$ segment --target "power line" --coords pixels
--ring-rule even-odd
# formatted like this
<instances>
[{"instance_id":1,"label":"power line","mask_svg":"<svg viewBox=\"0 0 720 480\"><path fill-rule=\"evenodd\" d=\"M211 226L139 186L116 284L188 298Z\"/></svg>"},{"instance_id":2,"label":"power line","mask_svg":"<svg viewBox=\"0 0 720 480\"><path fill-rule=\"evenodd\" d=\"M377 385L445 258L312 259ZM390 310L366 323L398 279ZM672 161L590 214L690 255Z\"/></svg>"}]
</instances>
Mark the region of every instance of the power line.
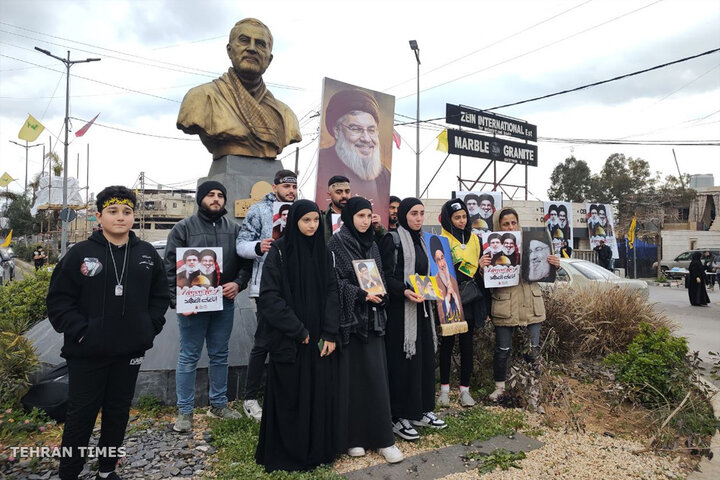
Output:
<instances>
[{"instance_id":1,"label":"power line","mask_svg":"<svg viewBox=\"0 0 720 480\"><path fill-rule=\"evenodd\" d=\"M659 145L670 146L720 146L720 140L656 140L636 141L616 139L575 139L547 137L538 137L538 142L555 143L564 143L610 145L638 145L655 146Z\"/></svg>"},{"instance_id":2,"label":"power line","mask_svg":"<svg viewBox=\"0 0 720 480\"><path fill-rule=\"evenodd\" d=\"M132 134L151 137L164 139L199 142L199 139L195 138L174 137L152 134L130 130L112 126L106 125L96 122L92 125L100 127ZM87 123L90 120L86 120L75 117L68 117L72 119Z\"/></svg>"},{"instance_id":3,"label":"power line","mask_svg":"<svg viewBox=\"0 0 720 480\"><path fill-rule=\"evenodd\" d=\"M430 87L424 89L420 91L422 93L474 75L523 57L570 39L600 27L654 5L663 1L664 0L657 0L649 4L613 18L589 28L583 30L544 45L529 51L476 71L466 74ZM413 93L400 97L396 100L399 100L410 97L416 94L414 91Z\"/></svg>"}]
</instances>

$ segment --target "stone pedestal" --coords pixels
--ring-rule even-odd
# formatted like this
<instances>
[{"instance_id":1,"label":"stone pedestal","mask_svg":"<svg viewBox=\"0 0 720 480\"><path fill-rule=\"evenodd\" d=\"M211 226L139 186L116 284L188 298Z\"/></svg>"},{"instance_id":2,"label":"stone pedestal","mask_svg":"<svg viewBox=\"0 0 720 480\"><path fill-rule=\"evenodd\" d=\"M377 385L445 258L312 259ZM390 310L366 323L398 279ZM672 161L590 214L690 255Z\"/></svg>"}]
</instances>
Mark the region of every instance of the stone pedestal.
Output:
<instances>
[{"instance_id":1,"label":"stone pedestal","mask_svg":"<svg viewBox=\"0 0 720 480\"><path fill-rule=\"evenodd\" d=\"M213 180L221 182L227 189L227 201L226 208L232 218L239 222L243 221L235 216L235 200L250 198L251 189L257 182L264 181L272 185L275 173L283 168L282 162L276 160L234 155L227 155L213 161L207 177L198 179L198 185L207 180Z\"/></svg>"}]
</instances>

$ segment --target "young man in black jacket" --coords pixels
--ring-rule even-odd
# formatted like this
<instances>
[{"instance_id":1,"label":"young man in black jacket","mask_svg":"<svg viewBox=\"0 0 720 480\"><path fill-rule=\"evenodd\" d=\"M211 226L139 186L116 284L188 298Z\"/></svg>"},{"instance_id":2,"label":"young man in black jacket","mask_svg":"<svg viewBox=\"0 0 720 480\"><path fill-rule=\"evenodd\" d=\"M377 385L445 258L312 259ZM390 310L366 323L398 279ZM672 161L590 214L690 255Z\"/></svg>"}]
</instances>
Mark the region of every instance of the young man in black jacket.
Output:
<instances>
[{"instance_id":1,"label":"young man in black jacket","mask_svg":"<svg viewBox=\"0 0 720 480\"><path fill-rule=\"evenodd\" d=\"M53 328L64 335L63 356L67 361L69 376L69 395L67 415L61 447L70 447L73 455L60 457L59 475L61 480L76 480L83 469L85 455L99 457L99 471L95 479L120 480L114 471L118 458L123 455L122 445L138 373L145 351L152 347L155 336L162 330L169 301L167 282L162 260L152 245L139 239L132 231L136 198L132 191L122 186L110 186L97 195L97 217L102 229L93 233L88 240L78 243L62 258L53 271L47 298L48 316ZM86 450L100 408L103 412L98 450Z\"/></svg>"},{"instance_id":2,"label":"young man in black jacket","mask_svg":"<svg viewBox=\"0 0 720 480\"><path fill-rule=\"evenodd\" d=\"M209 416L224 418L241 418L240 413L228 407L227 392L229 341L233 326L235 306L234 301L238 293L248 285L253 261L245 261L237 256L235 243L240 227L236 222L226 217L226 188L218 181L207 181L198 186L196 198L199 208L197 213L178 222L171 231L168 237L165 254L165 263L170 291L172 308L176 307L176 272L177 248L196 248L222 247L222 270L220 280L223 298L223 310L188 314L178 314L180 341L176 377L177 406L179 415L173 427L177 432L188 432L192 430L197 365L204 345L206 346L209 360Z\"/></svg>"}]
</instances>

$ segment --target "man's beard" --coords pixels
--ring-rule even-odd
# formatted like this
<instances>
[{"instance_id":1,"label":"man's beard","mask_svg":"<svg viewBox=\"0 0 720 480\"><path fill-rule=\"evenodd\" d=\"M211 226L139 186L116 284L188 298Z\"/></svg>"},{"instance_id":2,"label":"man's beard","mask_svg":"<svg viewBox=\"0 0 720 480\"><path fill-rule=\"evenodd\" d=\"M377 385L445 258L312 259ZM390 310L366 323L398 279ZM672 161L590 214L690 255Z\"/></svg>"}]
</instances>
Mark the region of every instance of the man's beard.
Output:
<instances>
[{"instance_id":1,"label":"man's beard","mask_svg":"<svg viewBox=\"0 0 720 480\"><path fill-rule=\"evenodd\" d=\"M541 261L535 262L531 259L529 267L528 278L530 280L538 280L546 277L549 273L549 263Z\"/></svg>"},{"instance_id":2,"label":"man's beard","mask_svg":"<svg viewBox=\"0 0 720 480\"><path fill-rule=\"evenodd\" d=\"M548 219L548 223L551 225L556 225L558 224L558 220L553 218L554 217L549 217Z\"/></svg>"},{"instance_id":3,"label":"man's beard","mask_svg":"<svg viewBox=\"0 0 720 480\"><path fill-rule=\"evenodd\" d=\"M558 224L560 227L561 228L565 228L565 227L567 224L567 220L565 219L560 219L558 223Z\"/></svg>"},{"instance_id":4,"label":"man's beard","mask_svg":"<svg viewBox=\"0 0 720 480\"><path fill-rule=\"evenodd\" d=\"M511 247L512 248L509 248L503 247L502 250L505 255L514 255L515 251L515 249Z\"/></svg>"},{"instance_id":5,"label":"man's beard","mask_svg":"<svg viewBox=\"0 0 720 480\"><path fill-rule=\"evenodd\" d=\"M215 267L214 265L210 266L204 266L204 265L200 267L200 269L201 273L205 275L210 275L214 273L215 271Z\"/></svg>"},{"instance_id":6,"label":"man's beard","mask_svg":"<svg viewBox=\"0 0 720 480\"><path fill-rule=\"evenodd\" d=\"M354 148L353 143L346 139L341 132L335 144L335 150L341 161L363 180L373 180L378 177L382 170L383 166L380 159L380 151L376 144L372 154L369 158L361 156Z\"/></svg>"},{"instance_id":7,"label":"man's beard","mask_svg":"<svg viewBox=\"0 0 720 480\"><path fill-rule=\"evenodd\" d=\"M438 275L445 286L449 287L451 278L450 277L449 271L447 269L443 270L442 269L438 269Z\"/></svg>"},{"instance_id":8,"label":"man's beard","mask_svg":"<svg viewBox=\"0 0 720 480\"><path fill-rule=\"evenodd\" d=\"M493 215L493 211L491 210L487 211L480 209L479 213L481 218L486 219L488 219L492 217Z\"/></svg>"}]
</instances>

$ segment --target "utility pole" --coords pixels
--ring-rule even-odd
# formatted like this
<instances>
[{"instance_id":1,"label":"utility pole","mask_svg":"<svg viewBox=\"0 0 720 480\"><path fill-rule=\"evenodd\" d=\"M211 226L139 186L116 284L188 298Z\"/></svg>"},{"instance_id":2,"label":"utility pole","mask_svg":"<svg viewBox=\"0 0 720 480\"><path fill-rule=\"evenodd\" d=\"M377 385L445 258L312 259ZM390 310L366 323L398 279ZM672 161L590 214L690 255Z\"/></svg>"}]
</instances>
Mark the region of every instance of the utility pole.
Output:
<instances>
[{"instance_id":1,"label":"utility pole","mask_svg":"<svg viewBox=\"0 0 720 480\"><path fill-rule=\"evenodd\" d=\"M414 51L417 63L417 82L416 105L416 197L420 198L420 128L419 124L420 110L420 68L419 47L416 40L409 40L410 48Z\"/></svg>"},{"instance_id":2,"label":"utility pole","mask_svg":"<svg viewBox=\"0 0 720 480\"><path fill-rule=\"evenodd\" d=\"M33 47L38 51L62 62L66 68L66 107L64 124L65 132L64 150L63 187L63 208L60 214L67 215L67 188L68 154L68 148L69 142L68 138L69 128L69 98L70 76L70 67L75 64L80 63L85 63L102 60L99 58L88 58L84 60L70 60L70 50L67 51L67 59L62 58L54 55L47 50ZM69 215L62 219L61 248L61 259L67 251L67 226Z\"/></svg>"},{"instance_id":3,"label":"utility pole","mask_svg":"<svg viewBox=\"0 0 720 480\"><path fill-rule=\"evenodd\" d=\"M20 143L16 142L12 140L9 140L10 142L19 146L25 149L25 177L23 195L25 195L27 190L28 178L28 150L33 147L44 145L39 143L32 145L28 145L28 141L26 140L24 145Z\"/></svg>"}]
</instances>

